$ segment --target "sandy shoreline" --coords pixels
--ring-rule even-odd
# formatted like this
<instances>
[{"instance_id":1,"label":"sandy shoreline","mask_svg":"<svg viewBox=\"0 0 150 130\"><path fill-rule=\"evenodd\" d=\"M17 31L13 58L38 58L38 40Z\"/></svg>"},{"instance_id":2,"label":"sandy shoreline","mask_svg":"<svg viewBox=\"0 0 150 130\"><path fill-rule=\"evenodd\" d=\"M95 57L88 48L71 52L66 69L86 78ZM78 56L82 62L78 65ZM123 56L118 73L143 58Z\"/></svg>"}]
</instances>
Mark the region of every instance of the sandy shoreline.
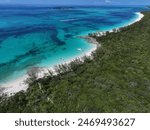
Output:
<instances>
[{"instance_id":1,"label":"sandy shoreline","mask_svg":"<svg viewBox=\"0 0 150 130\"><path fill-rule=\"evenodd\" d=\"M5 89L3 91L2 93L6 93L9 97L12 94L14 94L22 90L25 91L27 90L28 86L29 85L25 84L25 80L29 77L27 74L22 77L17 79L4 84L1 84L0 87ZM95 46L92 48L86 53L85 54L75 58L71 59L69 61L65 61L61 64L68 64L77 58L82 59L82 57L87 56L91 56L92 52L94 52L97 48L96 42L98 42L94 40L96 39L89 39L89 37L87 36L81 36L80 38L88 39L86 40L90 43L93 43L94 41ZM55 74L54 70L55 69L51 67L47 68L49 67L45 68L43 67L40 72L39 74L38 72L38 78L40 78L44 77L47 72L48 74L48 70L50 70L54 72ZM138 17L135 21L133 21L127 25L123 26L125 27L133 24L140 21L144 16L142 13L139 12L135 13L139 16ZM113 30L108 31L111 32L113 32Z\"/></svg>"},{"instance_id":2,"label":"sandy shoreline","mask_svg":"<svg viewBox=\"0 0 150 130\"><path fill-rule=\"evenodd\" d=\"M20 91L26 91L29 86L24 82L29 78L28 74L25 74L24 76L11 81L0 85L0 86L2 89L3 90L1 94L4 94L2 93L9 95L7 96L11 96ZM48 71L52 71L54 75L58 75L57 74L54 69L53 67L36 67L40 69L40 70L37 74L38 79L41 78L42 78L50 72ZM87 52L83 55L75 58L73 58L67 61L65 61L61 64L65 64L66 65L70 63L76 59L81 59L85 56L86 56L90 57L92 53L93 52L97 49L97 45L94 45L96 46L92 46L94 47L92 48ZM56 66L59 65L58 63Z\"/></svg>"},{"instance_id":3,"label":"sandy shoreline","mask_svg":"<svg viewBox=\"0 0 150 130\"><path fill-rule=\"evenodd\" d=\"M138 18L134 21L127 25L128 26L129 26L135 23L140 21L144 16L145 15L139 12L134 13L138 15Z\"/></svg>"},{"instance_id":4,"label":"sandy shoreline","mask_svg":"<svg viewBox=\"0 0 150 130\"><path fill-rule=\"evenodd\" d=\"M23 91L27 90L28 86L25 82L25 81L28 77L28 75L23 75L25 76L15 79L17 80L12 80L12 81L2 84L1 85L2 88L4 88L3 93L5 93L9 95L14 94L12 93L16 93L23 90Z\"/></svg>"}]
</instances>

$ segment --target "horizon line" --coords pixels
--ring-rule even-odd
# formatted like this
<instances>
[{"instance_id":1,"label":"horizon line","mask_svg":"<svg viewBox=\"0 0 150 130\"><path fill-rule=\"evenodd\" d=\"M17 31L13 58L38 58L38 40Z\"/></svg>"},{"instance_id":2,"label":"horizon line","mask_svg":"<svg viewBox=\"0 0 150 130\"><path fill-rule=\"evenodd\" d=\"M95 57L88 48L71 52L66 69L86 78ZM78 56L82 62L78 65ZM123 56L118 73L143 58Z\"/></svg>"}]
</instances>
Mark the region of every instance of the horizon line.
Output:
<instances>
[{"instance_id":1,"label":"horizon line","mask_svg":"<svg viewBox=\"0 0 150 130\"><path fill-rule=\"evenodd\" d=\"M146 4L122 4L124 5L120 4L104 4L98 5L92 4L94 5L86 4L88 5L82 4L69 4L71 5L67 4L19 4L21 3L12 4L0 3L0 7L1 5L16 6L50 6L48 7L53 6L150 6L149 4L145 5Z\"/></svg>"}]
</instances>

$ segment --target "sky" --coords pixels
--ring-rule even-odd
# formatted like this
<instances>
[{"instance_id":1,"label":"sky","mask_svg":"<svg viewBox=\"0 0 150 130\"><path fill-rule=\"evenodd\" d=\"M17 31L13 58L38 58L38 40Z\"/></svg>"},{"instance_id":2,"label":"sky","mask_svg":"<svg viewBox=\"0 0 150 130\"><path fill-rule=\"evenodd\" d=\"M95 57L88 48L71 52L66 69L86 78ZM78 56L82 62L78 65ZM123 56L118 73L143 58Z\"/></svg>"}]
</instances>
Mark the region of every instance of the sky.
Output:
<instances>
[{"instance_id":1,"label":"sky","mask_svg":"<svg viewBox=\"0 0 150 130\"><path fill-rule=\"evenodd\" d=\"M150 5L150 0L0 0L0 4L22 4L37 5L43 4L44 5Z\"/></svg>"}]
</instances>

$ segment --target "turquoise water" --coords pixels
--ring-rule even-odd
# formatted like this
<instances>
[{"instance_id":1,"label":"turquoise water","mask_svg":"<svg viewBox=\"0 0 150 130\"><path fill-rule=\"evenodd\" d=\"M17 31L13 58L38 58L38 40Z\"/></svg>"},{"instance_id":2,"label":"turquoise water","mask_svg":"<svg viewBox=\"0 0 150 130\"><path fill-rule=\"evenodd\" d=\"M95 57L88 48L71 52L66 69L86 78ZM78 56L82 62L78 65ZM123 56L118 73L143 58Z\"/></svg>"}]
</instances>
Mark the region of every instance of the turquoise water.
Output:
<instances>
[{"instance_id":1,"label":"turquoise water","mask_svg":"<svg viewBox=\"0 0 150 130\"><path fill-rule=\"evenodd\" d=\"M73 58L83 55L96 45L87 43L84 39L81 39L76 36L88 34L89 32L102 31L111 29L119 26L123 26L129 23L137 18L137 14L136 16L135 13L146 9L142 7L16 7L0 6L0 83L4 83L17 78L24 75L27 71L33 67L53 67L54 65L62 63L63 59L67 61ZM79 51L80 47L83 51Z\"/></svg>"}]
</instances>

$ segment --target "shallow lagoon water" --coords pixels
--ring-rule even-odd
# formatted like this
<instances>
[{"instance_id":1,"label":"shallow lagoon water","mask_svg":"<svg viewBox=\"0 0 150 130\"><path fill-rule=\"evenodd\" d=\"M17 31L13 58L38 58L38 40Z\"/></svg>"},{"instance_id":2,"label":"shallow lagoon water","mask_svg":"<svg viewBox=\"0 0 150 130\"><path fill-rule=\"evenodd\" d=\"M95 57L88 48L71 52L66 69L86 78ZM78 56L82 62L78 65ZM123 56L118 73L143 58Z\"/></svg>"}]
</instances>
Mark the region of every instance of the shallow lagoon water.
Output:
<instances>
[{"instance_id":1,"label":"shallow lagoon water","mask_svg":"<svg viewBox=\"0 0 150 130\"><path fill-rule=\"evenodd\" d=\"M114 28L123 26L135 20L138 16L134 13L145 9L142 7L80 7L11 7L1 6L0 9L0 83L8 82L17 78L24 75L27 71L33 67L53 67L54 65L62 63L69 60L83 55L96 45L90 44L85 40L79 38L76 36L85 35L90 32L101 31L109 30ZM80 48L83 51L79 51Z\"/></svg>"}]
</instances>

